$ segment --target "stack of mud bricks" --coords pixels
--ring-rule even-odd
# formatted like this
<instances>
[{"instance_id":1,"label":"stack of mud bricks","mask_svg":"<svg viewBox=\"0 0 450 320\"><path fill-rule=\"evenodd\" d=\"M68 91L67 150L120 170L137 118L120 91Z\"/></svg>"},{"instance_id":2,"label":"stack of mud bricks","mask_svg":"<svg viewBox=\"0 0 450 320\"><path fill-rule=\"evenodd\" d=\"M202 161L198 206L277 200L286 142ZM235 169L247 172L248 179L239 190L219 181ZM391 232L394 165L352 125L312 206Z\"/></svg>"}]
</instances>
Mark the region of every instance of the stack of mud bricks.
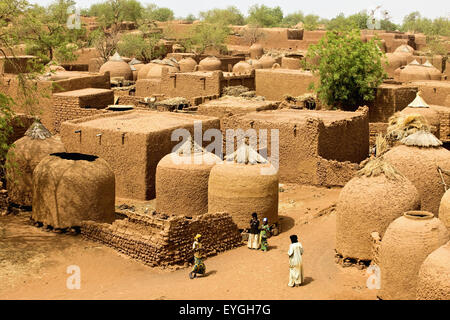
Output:
<instances>
[{"instance_id":1,"label":"stack of mud bricks","mask_svg":"<svg viewBox=\"0 0 450 320\"><path fill-rule=\"evenodd\" d=\"M114 103L114 95L113 91L109 89L89 88L85 89L77 90L53 94L54 120L54 131L59 134L61 123L65 121L94 115L100 113L105 112L105 108L109 105Z\"/></svg>"},{"instance_id":2,"label":"stack of mud bricks","mask_svg":"<svg viewBox=\"0 0 450 320\"><path fill-rule=\"evenodd\" d=\"M190 218L175 216L163 218L156 214L146 215L130 212L126 212L127 219L117 220L112 224L98 223L89 221L82 222L81 233L85 238L102 243L115 249L122 253L151 266L167 267L173 265L182 265L193 259L192 245L194 237L198 233L202 235L202 241L205 257L240 246L242 242L242 238L236 225L229 214L223 213L205 214Z\"/></svg>"}]
</instances>

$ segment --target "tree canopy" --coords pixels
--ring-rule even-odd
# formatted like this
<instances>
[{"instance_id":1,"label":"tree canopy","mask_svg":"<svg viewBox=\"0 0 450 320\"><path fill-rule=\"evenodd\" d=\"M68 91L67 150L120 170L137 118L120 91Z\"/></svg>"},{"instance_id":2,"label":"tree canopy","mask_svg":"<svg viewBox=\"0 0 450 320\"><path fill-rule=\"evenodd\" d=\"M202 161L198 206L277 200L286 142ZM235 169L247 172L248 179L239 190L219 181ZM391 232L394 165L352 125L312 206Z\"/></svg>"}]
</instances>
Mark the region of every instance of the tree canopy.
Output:
<instances>
[{"instance_id":1,"label":"tree canopy","mask_svg":"<svg viewBox=\"0 0 450 320\"><path fill-rule=\"evenodd\" d=\"M242 13L234 6L230 6L225 9L214 9L204 12L200 12L200 18L204 21L208 23L219 23L225 25L245 25L245 19Z\"/></svg>"},{"instance_id":2,"label":"tree canopy","mask_svg":"<svg viewBox=\"0 0 450 320\"><path fill-rule=\"evenodd\" d=\"M279 6L273 8L263 5L254 5L249 9L248 14L247 23L259 27L274 27L279 26L283 19L283 12Z\"/></svg>"}]
</instances>

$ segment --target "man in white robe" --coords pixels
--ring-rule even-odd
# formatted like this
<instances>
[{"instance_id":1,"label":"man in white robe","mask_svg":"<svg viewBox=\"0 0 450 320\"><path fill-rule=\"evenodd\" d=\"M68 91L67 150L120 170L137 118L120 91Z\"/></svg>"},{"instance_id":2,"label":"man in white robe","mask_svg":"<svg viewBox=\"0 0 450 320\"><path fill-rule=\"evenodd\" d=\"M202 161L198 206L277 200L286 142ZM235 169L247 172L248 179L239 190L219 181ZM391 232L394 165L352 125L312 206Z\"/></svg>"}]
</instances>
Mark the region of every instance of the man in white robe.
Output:
<instances>
[{"instance_id":1,"label":"man in white robe","mask_svg":"<svg viewBox=\"0 0 450 320\"><path fill-rule=\"evenodd\" d=\"M290 238L292 243L291 244L288 251L289 259L290 274L288 286L293 287L296 285L300 285L304 282L303 267L303 263L302 259L303 249L302 245L298 241L297 235L291 235Z\"/></svg>"}]
</instances>

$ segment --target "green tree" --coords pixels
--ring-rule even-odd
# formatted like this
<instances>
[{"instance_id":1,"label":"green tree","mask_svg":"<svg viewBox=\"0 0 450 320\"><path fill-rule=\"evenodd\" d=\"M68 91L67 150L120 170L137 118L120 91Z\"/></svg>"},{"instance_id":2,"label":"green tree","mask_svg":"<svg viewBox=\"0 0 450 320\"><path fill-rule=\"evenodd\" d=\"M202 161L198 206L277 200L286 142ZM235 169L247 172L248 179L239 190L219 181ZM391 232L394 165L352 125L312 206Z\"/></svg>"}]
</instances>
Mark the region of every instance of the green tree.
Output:
<instances>
[{"instance_id":1,"label":"green tree","mask_svg":"<svg viewBox=\"0 0 450 320\"><path fill-rule=\"evenodd\" d=\"M191 14L189 14L184 20L192 23L193 22L198 19L197 18L195 15Z\"/></svg>"},{"instance_id":2,"label":"green tree","mask_svg":"<svg viewBox=\"0 0 450 320\"><path fill-rule=\"evenodd\" d=\"M167 21L174 20L174 13L171 9L163 7L158 7L157 5L153 4L149 4L145 10L144 14L144 18L151 20L165 22L163 21Z\"/></svg>"},{"instance_id":3,"label":"green tree","mask_svg":"<svg viewBox=\"0 0 450 320\"><path fill-rule=\"evenodd\" d=\"M200 18L204 21L208 23L217 23L225 25L244 25L245 21L244 17L240 11L234 6L230 6L225 9L214 9L204 12L200 12Z\"/></svg>"},{"instance_id":4,"label":"green tree","mask_svg":"<svg viewBox=\"0 0 450 320\"><path fill-rule=\"evenodd\" d=\"M292 27L299 23L300 22L304 22L304 15L302 11L297 11L297 12L289 14L284 17L282 21L282 26L287 27Z\"/></svg>"},{"instance_id":5,"label":"green tree","mask_svg":"<svg viewBox=\"0 0 450 320\"><path fill-rule=\"evenodd\" d=\"M279 6L272 8L268 7L264 5L253 5L248 12L249 15L247 19L247 23L259 27L276 27L280 25L283 19L283 12Z\"/></svg>"},{"instance_id":6,"label":"green tree","mask_svg":"<svg viewBox=\"0 0 450 320\"><path fill-rule=\"evenodd\" d=\"M131 21L136 22L142 18L144 9L139 1L135 0L108 0L101 3L93 4L89 9L89 15L94 16L99 18L99 22L106 27L117 26L124 21Z\"/></svg>"},{"instance_id":7,"label":"green tree","mask_svg":"<svg viewBox=\"0 0 450 320\"><path fill-rule=\"evenodd\" d=\"M229 27L218 24L211 24L203 22L201 23L195 24L190 33L189 38L183 41L184 47L189 51L195 51L198 55L206 51L206 49L213 48L221 51L225 49L225 41L230 32Z\"/></svg>"},{"instance_id":8,"label":"green tree","mask_svg":"<svg viewBox=\"0 0 450 320\"><path fill-rule=\"evenodd\" d=\"M368 41L367 44L361 41L359 29L347 32L327 32L326 37L322 39L315 45L310 46L307 56L308 61L318 61L318 64L310 64L308 67L316 74L320 76L319 86L315 89L320 99L328 105L343 109L354 109L366 102L374 99L376 87L382 83L386 76L382 64L381 60L384 54L379 49L375 40Z\"/></svg>"},{"instance_id":9,"label":"green tree","mask_svg":"<svg viewBox=\"0 0 450 320\"><path fill-rule=\"evenodd\" d=\"M121 55L130 57L134 57L142 62L147 63L154 59L162 57L165 53L165 47L160 46L159 42L161 38L161 34L153 33L146 37L140 34L128 34L123 36L118 44L118 51Z\"/></svg>"},{"instance_id":10,"label":"green tree","mask_svg":"<svg viewBox=\"0 0 450 320\"><path fill-rule=\"evenodd\" d=\"M47 7L43 7L35 5L25 11L18 19L15 31L18 40L25 42L27 46L27 53L38 56L45 63L56 58L61 61L70 61L76 58L74 52L83 41L86 30L82 27L79 29L69 29L67 25L69 15L68 8L76 3L71 0L57 0Z\"/></svg>"},{"instance_id":11,"label":"green tree","mask_svg":"<svg viewBox=\"0 0 450 320\"><path fill-rule=\"evenodd\" d=\"M316 15L312 14L307 14L309 15L306 15L303 22L304 22L304 26L305 30L313 30L317 29L320 19L320 17Z\"/></svg>"}]
</instances>

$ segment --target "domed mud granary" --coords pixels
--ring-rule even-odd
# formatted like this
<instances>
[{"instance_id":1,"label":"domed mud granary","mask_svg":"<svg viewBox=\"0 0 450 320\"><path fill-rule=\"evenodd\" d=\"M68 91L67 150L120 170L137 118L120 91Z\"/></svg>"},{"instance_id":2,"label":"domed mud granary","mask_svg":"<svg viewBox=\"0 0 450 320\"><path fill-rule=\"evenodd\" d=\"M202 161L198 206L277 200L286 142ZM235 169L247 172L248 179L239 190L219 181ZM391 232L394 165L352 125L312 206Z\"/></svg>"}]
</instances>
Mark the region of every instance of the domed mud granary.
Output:
<instances>
[{"instance_id":1,"label":"domed mud granary","mask_svg":"<svg viewBox=\"0 0 450 320\"><path fill-rule=\"evenodd\" d=\"M211 169L217 163L221 162L221 159L215 155L206 151L190 139L177 150L173 153L167 155L161 159L156 168L156 211L160 213L181 215L190 217L208 212L208 182Z\"/></svg>"},{"instance_id":2,"label":"domed mud granary","mask_svg":"<svg viewBox=\"0 0 450 320\"><path fill-rule=\"evenodd\" d=\"M262 45L255 43L253 44L252 44L249 50L250 54L250 58L253 59L257 59L261 58L264 54L264 50L262 46Z\"/></svg>"},{"instance_id":3,"label":"domed mud granary","mask_svg":"<svg viewBox=\"0 0 450 320\"><path fill-rule=\"evenodd\" d=\"M272 68L276 61L272 56L266 54L266 55L263 56L258 60L261 65L263 69L268 69Z\"/></svg>"},{"instance_id":4,"label":"domed mud granary","mask_svg":"<svg viewBox=\"0 0 450 320\"><path fill-rule=\"evenodd\" d=\"M447 243L431 253L425 260L420 268L418 277L416 298L419 300L450 300L450 242Z\"/></svg>"},{"instance_id":5,"label":"domed mud granary","mask_svg":"<svg viewBox=\"0 0 450 320\"><path fill-rule=\"evenodd\" d=\"M113 55L113 56L109 58L109 60L100 67L99 73L104 73L108 71L110 72L110 76L111 78L118 77L122 77L126 80L133 80L133 74L130 65L123 60L117 52Z\"/></svg>"},{"instance_id":6,"label":"domed mud granary","mask_svg":"<svg viewBox=\"0 0 450 320\"><path fill-rule=\"evenodd\" d=\"M443 144L436 137L429 132L423 131L419 131L403 138L400 145L395 146L384 155L385 159L391 163L396 169L412 182L419 192L421 200L421 210L429 211L438 216L440 202L443 196L445 191L443 183L450 184L450 176L445 174L441 175L438 169L450 171L450 151L440 146Z\"/></svg>"},{"instance_id":7,"label":"domed mud granary","mask_svg":"<svg viewBox=\"0 0 450 320\"><path fill-rule=\"evenodd\" d=\"M155 64L149 63L146 64L138 70L137 75L137 80L146 79L149 71Z\"/></svg>"},{"instance_id":8,"label":"domed mud granary","mask_svg":"<svg viewBox=\"0 0 450 320\"><path fill-rule=\"evenodd\" d=\"M380 252L381 287L378 296L384 300L415 299L419 269L428 255L435 250L449 241L449 233L441 221L434 217L432 213L424 211L409 211L391 223L386 231L384 236L381 241Z\"/></svg>"},{"instance_id":9,"label":"domed mud granary","mask_svg":"<svg viewBox=\"0 0 450 320\"><path fill-rule=\"evenodd\" d=\"M43 159L36 168L33 175L33 205L32 216L33 220L51 226L56 229L62 229L81 225L81 221L86 220L111 223L115 218L115 176L109 164L104 160L95 156L75 153L54 153Z\"/></svg>"},{"instance_id":10,"label":"domed mud granary","mask_svg":"<svg viewBox=\"0 0 450 320\"><path fill-rule=\"evenodd\" d=\"M217 71L221 70L221 61L217 58L213 56L210 56L201 60L198 66L198 70L201 71Z\"/></svg>"},{"instance_id":11,"label":"domed mud granary","mask_svg":"<svg viewBox=\"0 0 450 320\"><path fill-rule=\"evenodd\" d=\"M233 66L232 72L237 73L250 73L253 69L252 65L245 61L241 61L237 63Z\"/></svg>"},{"instance_id":12,"label":"domed mud granary","mask_svg":"<svg viewBox=\"0 0 450 320\"><path fill-rule=\"evenodd\" d=\"M197 67L197 63L192 57L188 57L180 60L179 63L180 72L191 72L195 71L196 65Z\"/></svg>"},{"instance_id":13,"label":"domed mud granary","mask_svg":"<svg viewBox=\"0 0 450 320\"><path fill-rule=\"evenodd\" d=\"M49 131L38 121L35 121L28 129L23 137L15 142L15 147L8 152L7 159L6 174L8 195L11 202L22 206L32 206L32 183L33 171L42 159L52 153L65 151L64 145L59 138L53 137Z\"/></svg>"},{"instance_id":14,"label":"domed mud granary","mask_svg":"<svg viewBox=\"0 0 450 320\"><path fill-rule=\"evenodd\" d=\"M355 177L346 184L340 193L337 204L336 227L336 250L342 257L369 261L373 259L373 241L370 233L377 232L382 237L390 223L402 215L405 211L416 210L420 208L420 198L417 190L411 182L400 174L381 156L368 161Z\"/></svg>"},{"instance_id":15,"label":"domed mud granary","mask_svg":"<svg viewBox=\"0 0 450 320\"><path fill-rule=\"evenodd\" d=\"M439 213L438 217L444 224L448 229L450 232L450 189L445 192L445 193L441 200L440 206L439 209Z\"/></svg>"},{"instance_id":16,"label":"domed mud granary","mask_svg":"<svg viewBox=\"0 0 450 320\"><path fill-rule=\"evenodd\" d=\"M213 167L210 174L208 190L208 212L212 213L217 212L226 212L230 214L237 225L239 229L247 229L253 212L257 213L260 219L267 217L270 224L278 222L278 185L279 181L278 172L268 161L247 145L243 144L236 152L226 157L226 161Z\"/></svg>"}]
</instances>

